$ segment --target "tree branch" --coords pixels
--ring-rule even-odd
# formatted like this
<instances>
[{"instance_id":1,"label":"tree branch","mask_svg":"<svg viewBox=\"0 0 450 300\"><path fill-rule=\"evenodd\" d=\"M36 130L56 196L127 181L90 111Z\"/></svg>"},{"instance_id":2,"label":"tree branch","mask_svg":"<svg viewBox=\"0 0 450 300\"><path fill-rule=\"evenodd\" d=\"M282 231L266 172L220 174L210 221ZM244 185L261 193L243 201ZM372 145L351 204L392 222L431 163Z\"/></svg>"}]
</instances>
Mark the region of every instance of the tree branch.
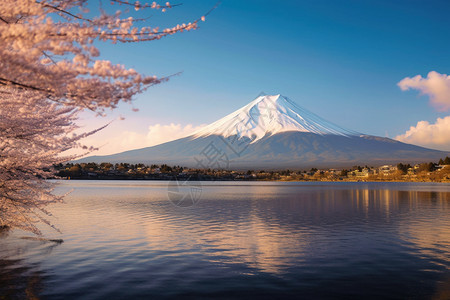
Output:
<instances>
[{"instance_id":1,"label":"tree branch","mask_svg":"<svg viewBox=\"0 0 450 300\"><path fill-rule=\"evenodd\" d=\"M4 19L5 18L0 17L0 21L2 21L7 24L9 24L9 22Z\"/></svg>"},{"instance_id":2,"label":"tree branch","mask_svg":"<svg viewBox=\"0 0 450 300\"><path fill-rule=\"evenodd\" d=\"M47 4L40 2L36 1L36 3L48 8L50 8L54 10L70 16L77 19L89 22L93 22L89 19L85 19L76 15L73 14L68 11L58 8L58 7Z\"/></svg>"}]
</instances>

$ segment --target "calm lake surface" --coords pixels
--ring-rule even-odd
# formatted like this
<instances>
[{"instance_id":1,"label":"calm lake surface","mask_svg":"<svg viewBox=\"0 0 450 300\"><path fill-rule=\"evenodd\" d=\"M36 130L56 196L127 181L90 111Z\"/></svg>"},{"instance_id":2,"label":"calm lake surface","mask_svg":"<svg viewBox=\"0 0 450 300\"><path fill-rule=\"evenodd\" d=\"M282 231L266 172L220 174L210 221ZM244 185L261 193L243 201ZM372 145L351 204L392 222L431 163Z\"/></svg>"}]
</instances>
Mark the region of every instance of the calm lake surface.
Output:
<instances>
[{"instance_id":1,"label":"calm lake surface","mask_svg":"<svg viewBox=\"0 0 450 300\"><path fill-rule=\"evenodd\" d=\"M64 238L63 244L25 239L30 234L17 230L0 233L0 298L87 299L125 299L129 298L166 299L192 298L255 299L291 298L320 299L450 299L450 185L423 183L309 183L279 182L202 182L180 188L178 196L193 195L199 200L194 206L180 207L169 201L168 194L177 195L173 186L163 181L63 181L55 191L62 193L73 190L64 203L51 206L52 221L64 233L60 234L41 226L47 238Z\"/></svg>"}]
</instances>

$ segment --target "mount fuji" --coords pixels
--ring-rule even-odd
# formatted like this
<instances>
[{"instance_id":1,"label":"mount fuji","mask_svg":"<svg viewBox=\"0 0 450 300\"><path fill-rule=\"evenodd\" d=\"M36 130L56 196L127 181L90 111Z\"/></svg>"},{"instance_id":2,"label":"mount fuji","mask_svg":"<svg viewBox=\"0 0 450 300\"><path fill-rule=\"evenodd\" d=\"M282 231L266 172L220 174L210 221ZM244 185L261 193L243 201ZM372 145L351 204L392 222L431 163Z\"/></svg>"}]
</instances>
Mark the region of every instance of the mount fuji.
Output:
<instances>
[{"instance_id":1,"label":"mount fuji","mask_svg":"<svg viewBox=\"0 0 450 300\"><path fill-rule=\"evenodd\" d=\"M408 162L412 163L434 161L450 153L425 148L400 142L387 138L368 135L345 129L325 120L311 112L299 106L291 100L281 95L260 95L250 103L187 137L150 147L122 152L117 154L104 156L92 156L81 159L77 162L106 162L117 163L122 162L135 163L181 165L189 167L219 169L267 169L323 167L347 167L358 164L369 165L394 164L400 162Z\"/></svg>"}]
</instances>

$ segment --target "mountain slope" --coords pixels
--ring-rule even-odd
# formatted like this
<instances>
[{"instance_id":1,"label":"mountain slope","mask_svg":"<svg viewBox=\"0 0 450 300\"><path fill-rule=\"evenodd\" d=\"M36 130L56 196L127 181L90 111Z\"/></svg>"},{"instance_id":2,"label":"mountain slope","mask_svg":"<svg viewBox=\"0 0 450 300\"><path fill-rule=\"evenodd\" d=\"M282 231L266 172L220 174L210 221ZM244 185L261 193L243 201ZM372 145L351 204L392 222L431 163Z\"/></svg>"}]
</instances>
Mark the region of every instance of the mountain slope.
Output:
<instances>
[{"instance_id":1,"label":"mountain slope","mask_svg":"<svg viewBox=\"0 0 450 300\"><path fill-rule=\"evenodd\" d=\"M262 95L240 109L209 125L194 134L194 137L203 137L213 135L220 135L227 137L234 135L250 138L255 142L267 136L289 131L308 132L322 135L327 134L340 135L345 136L358 134L358 133L344 129L323 119L309 111L297 105L286 97L283 96L279 95Z\"/></svg>"},{"instance_id":2,"label":"mountain slope","mask_svg":"<svg viewBox=\"0 0 450 300\"><path fill-rule=\"evenodd\" d=\"M390 139L367 136L357 136L321 135L309 133L291 131L268 136L255 143L248 143L247 147L241 152L233 151L221 136L216 135L196 138L189 137L151 147L129 151L107 156L93 156L79 160L85 162L108 162L115 163L124 162L135 163L180 165L184 166L235 169L267 169L290 168L329 167L346 167L359 164L377 165L390 163L435 161L448 155L448 153L424 148L395 141ZM211 144L220 151L221 162L210 160L204 153L211 149Z\"/></svg>"},{"instance_id":3,"label":"mountain slope","mask_svg":"<svg viewBox=\"0 0 450 300\"><path fill-rule=\"evenodd\" d=\"M262 95L240 109L205 127L191 136L151 147L129 151L107 156L91 156L78 161L87 162L108 162L115 163L122 162L154 164L167 164L203 168L250 169L304 168L311 167L346 167L358 164L378 165L388 163L434 161L448 155L448 153L403 143L386 138L365 135L339 127L300 107L287 98L280 95L268 96Z\"/></svg>"}]
</instances>

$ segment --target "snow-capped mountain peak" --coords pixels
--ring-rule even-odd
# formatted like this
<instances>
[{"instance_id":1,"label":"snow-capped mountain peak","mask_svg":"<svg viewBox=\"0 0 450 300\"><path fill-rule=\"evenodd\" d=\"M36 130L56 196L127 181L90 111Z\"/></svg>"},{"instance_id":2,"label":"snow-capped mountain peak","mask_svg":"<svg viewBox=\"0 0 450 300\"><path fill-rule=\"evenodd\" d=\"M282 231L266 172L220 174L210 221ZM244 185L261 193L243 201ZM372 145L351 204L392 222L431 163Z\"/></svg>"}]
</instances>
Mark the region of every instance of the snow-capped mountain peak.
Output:
<instances>
[{"instance_id":1,"label":"snow-capped mountain peak","mask_svg":"<svg viewBox=\"0 0 450 300\"><path fill-rule=\"evenodd\" d=\"M194 134L195 138L213 135L220 135L226 137L237 135L239 138L246 137L252 140L252 144L266 136L274 135L278 133L292 131L313 133L321 135L327 135L327 134L344 136L357 135L357 133L352 131L346 130L325 120L301 107L297 105L288 98L279 94L277 95L261 95L245 106L209 125Z\"/></svg>"},{"instance_id":2,"label":"snow-capped mountain peak","mask_svg":"<svg viewBox=\"0 0 450 300\"><path fill-rule=\"evenodd\" d=\"M393 164L403 161L419 162L436 160L449 155L448 153L406 144L386 138L359 134L339 127L302 108L287 98L280 95L261 95L242 108L207 126L193 135L155 146L127 151L108 156L91 156L77 162L94 162L163 164L180 165L192 168L245 170L254 169L302 169L314 167L337 168L346 168L353 165L362 165Z\"/></svg>"}]
</instances>

